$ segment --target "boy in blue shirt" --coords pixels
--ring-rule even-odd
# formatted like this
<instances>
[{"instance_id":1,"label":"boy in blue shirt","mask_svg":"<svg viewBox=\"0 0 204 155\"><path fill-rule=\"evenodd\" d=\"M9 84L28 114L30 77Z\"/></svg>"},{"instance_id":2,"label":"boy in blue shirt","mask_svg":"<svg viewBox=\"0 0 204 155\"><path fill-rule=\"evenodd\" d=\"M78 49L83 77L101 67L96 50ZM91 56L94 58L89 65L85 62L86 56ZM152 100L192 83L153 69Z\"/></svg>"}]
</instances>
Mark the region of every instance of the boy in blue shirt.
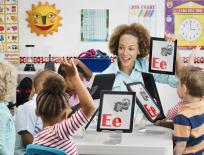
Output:
<instances>
[{"instance_id":1,"label":"boy in blue shirt","mask_svg":"<svg viewBox=\"0 0 204 155\"><path fill-rule=\"evenodd\" d=\"M204 70L200 68L192 66L187 66L182 69L180 74L179 75L179 84L177 88L177 92L179 96L183 101L183 104L179 106L178 110L178 114L175 116L174 121L174 140L175 142L174 155L202 155L204 152L204 80Z\"/></svg>"}]
</instances>

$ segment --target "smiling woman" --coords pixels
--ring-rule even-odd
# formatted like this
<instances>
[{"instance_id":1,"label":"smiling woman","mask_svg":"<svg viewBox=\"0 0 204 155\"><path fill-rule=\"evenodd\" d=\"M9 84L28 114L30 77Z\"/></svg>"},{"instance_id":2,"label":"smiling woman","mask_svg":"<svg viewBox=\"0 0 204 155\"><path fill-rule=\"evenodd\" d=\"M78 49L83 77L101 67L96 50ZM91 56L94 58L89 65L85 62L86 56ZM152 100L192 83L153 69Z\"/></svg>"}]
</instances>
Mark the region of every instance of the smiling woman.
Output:
<instances>
[{"instance_id":1,"label":"smiling woman","mask_svg":"<svg viewBox=\"0 0 204 155\"><path fill-rule=\"evenodd\" d=\"M134 23L129 25L124 24L117 26L114 30L110 38L109 43L109 48L111 53L117 56L117 60L108 67L103 73L115 73L116 76L115 81L113 86L113 90L118 91L122 91L127 90L126 85L125 87L124 82L126 83L141 82L143 83L143 79L141 73L142 72L147 72L148 70L148 63L149 63L146 57L149 53L150 47L150 35L147 29L138 23ZM177 79L176 76L165 75L157 74L153 74L156 81L162 83L167 83L171 85L172 87L176 87L177 83ZM179 54L177 58L177 64L176 68L178 68L178 66L182 66L181 60ZM166 40L173 41L174 37L170 34L169 34L165 36Z\"/></svg>"},{"instance_id":2,"label":"smiling woman","mask_svg":"<svg viewBox=\"0 0 204 155\"><path fill-rule=\"evenodd\" d=\"M28 18L26 19L28 23L28 27L31 27L31 33L35 32L38 36L41 35L47 36L48 34L52 35L54 31L57 32L58 32L58 27L62 25L60 22L61 18L62 19L59 15L60 10L56 10L55 8L55 4L51 5L47 2L44 4L43 5L40 1L38 4L39 5L32 5L32 9L28 11L27 10Z\"/></svg>"}]
</instances>

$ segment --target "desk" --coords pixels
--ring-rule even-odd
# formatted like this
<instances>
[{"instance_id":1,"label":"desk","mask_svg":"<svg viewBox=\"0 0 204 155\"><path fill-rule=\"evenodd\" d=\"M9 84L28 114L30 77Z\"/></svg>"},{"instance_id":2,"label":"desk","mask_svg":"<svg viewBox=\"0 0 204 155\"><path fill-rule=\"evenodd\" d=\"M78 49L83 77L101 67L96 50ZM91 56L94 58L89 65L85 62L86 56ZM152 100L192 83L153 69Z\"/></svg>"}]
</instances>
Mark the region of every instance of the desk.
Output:
<instances>
[{"instance_id":1,"label":"desk","mask_svg":"<svg viewBox=\"0 0 204 155\"><path fill-rule=\"evenodd\" d=\"M93 131L86 131L85 135L83 137L79 138L74 137L74 141L76 142L78 153L81 155L135 155L173 155L173 151L172 132L171 130L166 128L154 126L150 126L152 127L147 127L147 131L145 132L140 132L136 130L135 129L133 133L123 133L122 136L122 140L120 144L111 144L107 143L109 139L109 135L110 133L99 132Z\"/></svg>"}]
</instances>

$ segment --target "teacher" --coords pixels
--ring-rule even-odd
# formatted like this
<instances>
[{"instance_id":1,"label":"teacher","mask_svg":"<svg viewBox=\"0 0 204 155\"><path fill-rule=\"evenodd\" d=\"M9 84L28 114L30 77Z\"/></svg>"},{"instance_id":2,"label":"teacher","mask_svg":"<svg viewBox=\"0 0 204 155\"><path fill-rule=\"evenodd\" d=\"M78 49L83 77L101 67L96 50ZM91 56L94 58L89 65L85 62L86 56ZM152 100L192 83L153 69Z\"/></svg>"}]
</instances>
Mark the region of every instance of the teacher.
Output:
<instances>
[{"instance_id":1,"label":"teacher","mask_svg":"<svg viewBox=\"0 0 204 155\"><path fill-rule=\"evenodd\" d=\"M115 28L110 38L109 43L109 49L111 53L117 56L117 60L112 63L103 73L115 73L116 77L112 90L115 91L123 91L127 89L124 83L141 82L143 83L143 80L141 72L148 72L149 60L148 62L147 55L149 54L150 46L150 35L147 29L143 26L138 23L134 23L129 25L125 24L120 25ZM176 76L163 74L158 74L154 73L155 82L166 83L173 87L176 87L178 81ZM176 62L176 69L177 75L183 66L182 60L180 56L177 51ZM171 34L165 35L165 39L169 41L174 41L176 40L175 36Z\"/></svg>"}]
</instances>

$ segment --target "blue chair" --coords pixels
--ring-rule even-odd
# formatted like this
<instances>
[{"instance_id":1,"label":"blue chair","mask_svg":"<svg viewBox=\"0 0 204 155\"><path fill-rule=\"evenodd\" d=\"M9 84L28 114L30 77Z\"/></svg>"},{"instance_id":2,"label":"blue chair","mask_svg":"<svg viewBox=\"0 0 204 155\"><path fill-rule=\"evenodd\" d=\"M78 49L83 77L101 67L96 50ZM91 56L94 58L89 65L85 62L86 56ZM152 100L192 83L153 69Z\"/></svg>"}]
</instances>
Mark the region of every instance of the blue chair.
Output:
<instances>
[{"instance_id":1,"label":"blue chair","mask_svg":"<svg viewBox=\"0 0 204 155\"><path fill-rule=\"evenodd\" d=\"M28 146L27 144L26 151L26 155L69 155L63 151L56 148L53 148L39 145L33 144L29 144Z\"/></svg>"}]
</instances>

